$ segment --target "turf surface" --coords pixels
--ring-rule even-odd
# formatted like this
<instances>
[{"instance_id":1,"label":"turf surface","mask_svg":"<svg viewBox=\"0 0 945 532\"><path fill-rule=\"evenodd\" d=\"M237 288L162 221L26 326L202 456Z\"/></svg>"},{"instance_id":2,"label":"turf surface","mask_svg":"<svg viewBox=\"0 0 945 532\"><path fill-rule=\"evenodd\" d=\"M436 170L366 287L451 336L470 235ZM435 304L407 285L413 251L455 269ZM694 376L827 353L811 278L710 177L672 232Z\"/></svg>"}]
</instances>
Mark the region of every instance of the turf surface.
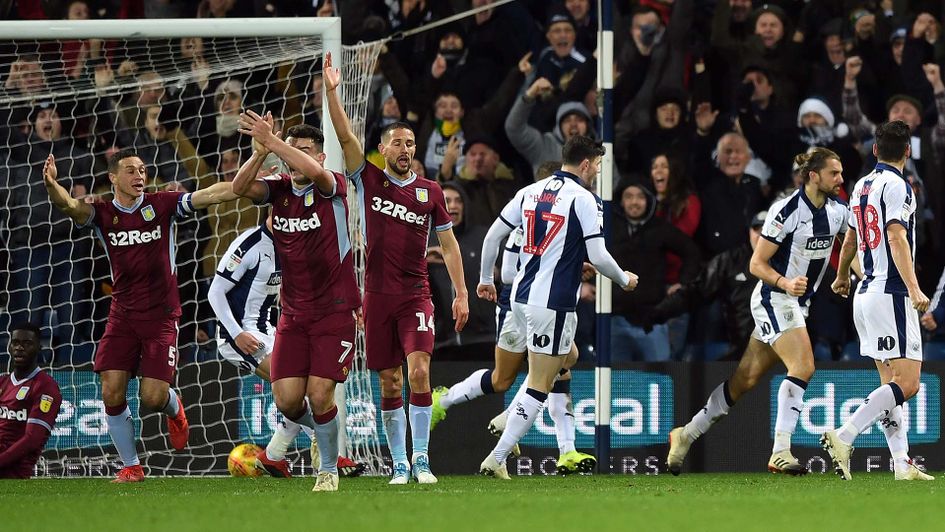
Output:
<instances>
[{"instance_id":1,"label":"turf surface","mask_svg":"<svg viewBox=\"0 0 945 532\"><path fill-rule=\"evenodd\" d=\"M510 483L482 477L442 477L436 486L388 486L382 478L342 479L339 493L310 493L313 479L151 478L141 484L111 485L104 479L0 481L0 496L4 509L0 527L3 531L186 531L232 532L240 530L408 531L435 530L443 532L509 530L578 530L596 532L603 530L680 531L723 530L747 531L806 530L944 530L945 479L921 483L894 482L891 474L859 474L846 483L829 474L792 478L761 474L694 474L679 476L610 476L514 478Z\"/></svg>"}]
</instances>

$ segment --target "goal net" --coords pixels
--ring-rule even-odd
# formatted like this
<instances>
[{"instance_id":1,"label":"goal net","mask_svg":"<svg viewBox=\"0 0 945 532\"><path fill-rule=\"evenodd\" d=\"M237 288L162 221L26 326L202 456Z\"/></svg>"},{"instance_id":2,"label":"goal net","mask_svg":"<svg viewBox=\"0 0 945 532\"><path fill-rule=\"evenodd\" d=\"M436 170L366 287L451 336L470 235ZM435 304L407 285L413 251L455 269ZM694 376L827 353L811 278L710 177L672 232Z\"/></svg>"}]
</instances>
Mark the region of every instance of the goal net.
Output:
<instances>
[{"instance_id":1,"label":"goal net","mask_svg":"<svg viewBox=\"0 0 945 532\"><path fill-rule=\"evenodd\" d=\"M108 434L98 380L91 367L96 344L105 327L111 292L110 268L104 250L89 230L78 230L51 205L42 182L42 164L50 153L56 156L61 183L75 196L111 196L105 161L117 148L134 147L148 167L149 190L195 190L232 177L251 153L251 140L236 131L240 110L271 111L282 129L304 122L324 129L329 169L342 170L341 154L322 104L321 60L326 49L341 55L345 81L341 94L357 134L362 136L371 98L371 85L380 42L341 48L338 19L239 19L235 20L80 21L0 23L0 78L0 133L4 141L0 149L0 236L5 244L2 251L0 333L6 335L11 323L29 320L43 327L44 368L49 369L63 391L63 407L36 473L40 475L112 475L120 466ZM239 442L267 443L278 420L269 383L222 360L217 353L218 326L206 296L218 261L238 234L264 221L267 210L244 199L212 207L176 225L177 271L182 307L177 384L191 424L190 442L183 453L172 452L161 415L138 411L137 381L130 383L128 394L137 432L140 457L152 475L225 474L227 453ZM347 430L342 432L342 454L368 465L369 473L384 473L379 442L377 385L365 366L363 337L359 331L356 358L339 402ZM309 441L302 435L288 457L296 474L310 474ZM350 226L359 278L363 279L363 252L354 216ZM350 213L358 213L355 194L348 194Z\"/></svg>"}]
</instances>

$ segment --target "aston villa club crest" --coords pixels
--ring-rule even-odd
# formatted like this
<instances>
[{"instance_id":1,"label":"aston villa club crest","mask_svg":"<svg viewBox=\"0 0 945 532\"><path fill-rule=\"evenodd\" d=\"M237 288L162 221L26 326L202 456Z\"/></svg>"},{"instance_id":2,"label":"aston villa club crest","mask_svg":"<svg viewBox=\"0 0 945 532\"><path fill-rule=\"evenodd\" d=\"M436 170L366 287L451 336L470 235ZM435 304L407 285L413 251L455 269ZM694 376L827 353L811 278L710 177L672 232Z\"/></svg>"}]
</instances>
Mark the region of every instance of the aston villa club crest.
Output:
<instances>
[{"instance_id":1,"label":"aston villa club crest","mask_svg":"<svg viewBox=\"0 0 945 532\"><path fill-rule=\"evenodd\" d=\"M314 204L315 200L314 192L315 191L311 190L305 194L304 200L304 204L307 208L308 207Z\"/></svg>"},{"instance_id":2,"label":"aston villa club crest","mask_svg":"<svg viewBox=\"0 0 945 532\"><path fill-rule=\"evenodd\" d=\"M286 207L287 207L289 203L288 202L288 198L285 198L284 201L283 205Z\"/></svg>"},{"instance_id":3,"label":"aston villa club crest","mask_svg":"<svg viewBox=\"0 0 945 532\"><path fill-rule=\"evenodd\" d=\"M119 221L119 219L117 215L115 215L112 221L113 225L118 225Z\"/></svg>"},{"instance_id":4,"label":"aston villa club crest","mask_svg":"<svg viewBox=\"0 0 945 532\"><path fill-rule=\"evenodd\" d=\"M21 401L25 399L29 391L30 387L28 386L23 386L18 389L16 396L16 399Z\"/></svg>"},{"instance_id":5,"label":"aston villa club crest","mask_svg":"<svg viewBox=\"0 0 945 532\"><path fill-rule=\"evenodd\" d=\"M422 203L426 203L429 199L428 189L424 188L416 188L416 199Z\"/></svg>"},{"instance_id":6,"label":"aston villa club crest","mask_svg":"<svg viewBox=\"0 0 945 532\"><path fill-rule=\"evenodd\" d=\"M152 205L148 205L143 208L141 212L144 219L149 222L153 220L156 216L154 209Z\"/></svg>"}]
</instances>

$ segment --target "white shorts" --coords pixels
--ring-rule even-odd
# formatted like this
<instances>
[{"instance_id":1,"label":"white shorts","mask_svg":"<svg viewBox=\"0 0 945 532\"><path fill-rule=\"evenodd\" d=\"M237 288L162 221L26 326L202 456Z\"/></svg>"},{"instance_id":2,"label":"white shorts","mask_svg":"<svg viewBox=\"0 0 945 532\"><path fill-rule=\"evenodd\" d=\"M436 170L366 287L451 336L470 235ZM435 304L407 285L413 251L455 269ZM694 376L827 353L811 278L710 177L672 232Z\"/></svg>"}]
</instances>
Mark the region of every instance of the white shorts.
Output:
<instances>
[{"instance_id":1,"label":"white shorts","mask_svg":"<svg viewBox=\"0 0 945 532\"><path fill-rule=\"evenodd\" d=\"M761 296L763 283L759 282L756 286L752 294L750 306L755 325L752 337L772 346L784 332L795 328L806 327L805 320L808 314L808 307L800 305L797 298L780 292L770 291L766 297Z\"/></svg>"},{"instance_id":2,"label":"white shorts","mask_svg":"<svg viewBox=\"0 0 945 532\"><path fill-rule=\"evenodd\" d=\"M515 319L511 310L496 306L496 313L497 347L506 351L514 353L524 353L526 350L525 337L525 329L524 324Z\"/></svg>"},{"instance_id":3,"label":"white shorts","mask_svg":"<svg viewBox=\"0 0 945 532\"><path fill-rule=\"evenodd\" d=\"M860 354L878 360L904 358L921 361L923 358L921 332L918 313L913 307L911 299L907 296L881 293L858 293L854 295L853 308L854 322L860 341Z\"/></svg>"},{"instance_id":4,"label":"white shorts","mask_svg":"<svg viewBox=\"0 0 945 532\"><path fill-rule=\"evenodd\" d=\"M511 352L522 353L526 351L550 355L566 355L570 353L577 326L577 316L575 311L557 311L537 306L513 302L511 310L507 315L499 333L498 347Z\"/></svg>"},{"instance_id":5,"label":"white shorts","mask_svg":"<svg viewBox=\"0 0 945 532\"><path fill-rule=\"evenodd\" d=\"M217 338L217 343L218 351L223 358L231 363L244 370L253 373L262 361L272 353L274 342L274 336L267 335L257 331L246 331L251 333L256 339L263 343L264 346L251 355L245 355L233 345L221 338Z\"/></svg>"}]
</instances>

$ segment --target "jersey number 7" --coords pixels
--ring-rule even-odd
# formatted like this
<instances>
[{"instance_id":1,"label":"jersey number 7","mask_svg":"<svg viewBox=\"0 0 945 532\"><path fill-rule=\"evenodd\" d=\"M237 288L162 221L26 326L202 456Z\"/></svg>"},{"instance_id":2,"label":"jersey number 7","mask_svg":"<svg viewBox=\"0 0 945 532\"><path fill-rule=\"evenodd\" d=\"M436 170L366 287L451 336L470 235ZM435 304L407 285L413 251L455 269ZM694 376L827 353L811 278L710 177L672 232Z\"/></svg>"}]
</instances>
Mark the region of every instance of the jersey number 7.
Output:
<instances>
[{"instance_id":1,"label":"jersey number 7","mask_svg":"<svg viewBox=\"0 0 945 532\"><path fill-rule=\"evenodd\" d=\"M540 212L541 220L549 224L546 229L545 234L541 241L536 244L535 237L536 222L539 213L534 210L525 210L524 215L527 220L526 242L522 249L526 253L538 256L542 255L547 249L555 237L560 231L564 224L565 218L564 216L544 211Z\"/></svg>"}]
</instances>

